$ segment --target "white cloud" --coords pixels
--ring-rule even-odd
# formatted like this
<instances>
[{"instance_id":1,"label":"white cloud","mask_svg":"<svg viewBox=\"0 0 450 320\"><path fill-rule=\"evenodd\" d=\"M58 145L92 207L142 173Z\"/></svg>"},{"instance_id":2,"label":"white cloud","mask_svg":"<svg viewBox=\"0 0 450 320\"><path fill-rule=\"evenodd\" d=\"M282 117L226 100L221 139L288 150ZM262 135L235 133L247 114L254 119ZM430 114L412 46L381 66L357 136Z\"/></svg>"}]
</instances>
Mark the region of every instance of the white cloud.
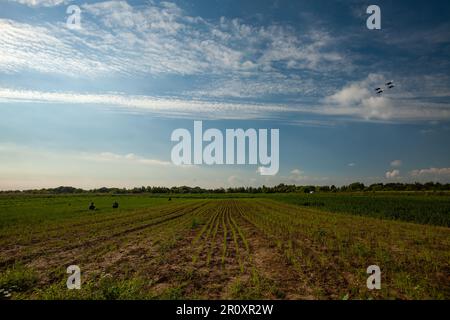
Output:
<instances>
[{"instance_id":1,"label":"white cloud","mask_svg":"<svg viewBox=\"0 0 450 320\"><path fill-rule=\"evenodd\" d=\"M328 97L329 102L334 102L340 105L351 105L360 104L363 99L370 97L370 93L368 89L362 86L362 83L358 83L356 84L352 84L344 88L332 95Z\"/></svg>"},{"instance_id":2,"label":"white cloud","mask_svg":"<svg viewBox=\"0 0 450 320\"><path fill-rule=\"evenodd\" d=\"M390 165L393 167L400 167L402 165L402 161L400 160L395 160L391 161Z\"/></svg>"},{"instance_id":3,"label":"white cloud","mask_svg":"<svg viewBox=\"0 0 450 320\"><path fill-rule=\"evenodd\" d=\"M383 96L375 96L373 89L384 83L384 79L381 75L375 74L370 74L364 80L347 85L337 92L325 98L324 102L333 105L337 111L342 110L344 114L350 111L363 117L369 119L389 119L392 115L392 104L390 99Z\"/></svg>"},{"instance_id":4,"label":"white cloud","mask_svg":"<svg viewBox=\"0 0 450 320\"><path fill-rule=\"evenodd\" d=\"M352 64L338 49L337 40L323 29L299 31L287 25L269 24L264 26L246 23L241 20L222 17L219 21L207 20L197 16L191 16L173 3L164 2L132 7L126 0L82 4L82 29L77 31L67 29L64 22L32 24L0 18L0 75L19 75L31 71L93 80L97 77L131 76L192 75L200 75L209 82L195 89L188 89L181 94L189 99L177 98L125 97L118 95L86 95L74 94L70 98L77 103L92 103L92 99L102 103L156 111L174 116L182 116L199 113L218 118L223 117L226 111L225 118L239 118L238 112L242 111L245 118L267 118L271 112L305 112L321 116L366 121L405 121L450 120L450 105L444 102L425 102L408 97L391 94L379 96L374 95L373 88L385 82L384 76L379 74L369 74L366 79L348 84L337 90L334 87L341 73ZM278 101L286 101L276 105L216 102L228 99L249 99L261 101L269 96L276 96ZM67 98L55 93L47 101L70 103ZM23 1L31 4L58 3L63 0L33 1ZM297 69L306 69L307 79L295 75ZM322 76L315 78L315 74L324 72L328 75L324 82ZM305 100L293 100L291 96L295 96Z\"/></svg>"},{"instance_id":5,"label":"white cloud","mask_svg":"<svg viewBox=\"0 0 450 320\"><path fill-rule=\"evenodd\" d=\"M434 129L421 129L419 132L424 135L426 135L431 134L436 132L436 130Z\"/></svg>"},{"instance_id":6,"label":"white cloud","mask_svg":"<svg viewBox=\"0 0 450 320\"><path fill-rule=\"evenodd\" d=\"M395 169L391 171L387 171L385 175L386 177L386 178L390 179L394 178L399 177L400 173L400 171L396 169Z\"/></svg>"},{"instance_id":7,"label":"white cloud","mask_svg":"<svg viewBox=\"0 0 450 320\"><path fill-rule=\"evenodd\" d=\"M60 157L78 161L83 161L101 163L112 163L128 165L138 165L162 167L175 166L172 162L140 156L133 153L121 154L110 152L100 152L96 153L92 152L78 152L74 151L70 152L65 152L60 154L54 151L42 150L19 145L2 143L0 146L0 151L5 155L18 155L24 158L40 156L38 157L51 158ZM192 167L194 166L177 166L175 167Z\"/></svg>"},{"instance_id":8,"label":"white cloud","mask_svg":"<svg viewBox=\"0 0 450 320\"><path fill-rule=\"evenodd\" d=\"M13 73L31 69L41 72L60 73L71 76L104 75L109 72L129 74L202 74L259 73L267 71L280 71L276 65L281 62L290 68L323 69L323 65L337 69L342 66L334 65L343 59L334 49L334 40L324 31L312 31L299 33L286 26L274 25L262 26L245 24L237 19L222 18L218 21L209 21L197 16L190 16L176 5L168 2L155 3L150 2L145 5L131 6L127 1L102 1L104 2L82 4L82 29L75 32L66 28L63 20L57 23L26 24L11 20L0 19L0 27L2 34L0 41L0 56L4 58L0 62L0 71ZM45 6L61 4L64 0L18 0L32 6Z\"/></svg>"},{"instance_id":9,"label":"white cloud","mask_svg":"<svg viewBox=\"0 0 450 320\"><path fill-rule=\"evenodd\" d=\"M295 112L296 109L279 105L214 102L194 99L184 99L168 97L164 98L148 96L133 96L117 94L90 94L46 92L0 88L0 102L23 102L46 103L78 104L101 105L107 107L118 107L125 108L132 111L151 112L173 117L196 117L201 116L207 118L242 119L249 119L258 118L281 112Z\"/></svg>"},{"instance_id":10,"label":"white cloud","mask_svg":"<svg viewBox=\"0 0 450 320\"><path fill-rule=\"evenodd\" d=\"M356 166L356 164L352 162L352 163L347 164L349 165L347 166L352 167Z\"/></svg>"},{"instance_id":11,"label":"white cloud","mask_svg":"<svg viewBox=\"0 0 450 320\"><path fill-rule=\"evenodd\" d=\"M325 70L329 68L336 70L340 65L343 69L346 64L348 68L349 61L345 60L343 55L339 53L333 48L334 40L326 31L314 31L304 33L304 36L300 36L294 31L289 28L274 26L270 26L267 28L262 28L258 30L251 30L248 36L259 35L261 39L267 39L266 44L267 48L262 54L258 61L264 68L273 68L274 62L283 62L288 69L298 69Z\"/></svg>"},{"instance_id":12,"label":"white cloud","mask_svg":"<svg viewBox=\"0 0 450 320\"><path fill-rule=\"evenodd\" d=\"M132 164L137 164L155 166L169 166L173 165L170 161L163 161L155 159L147 158L139 156L133 153L125 154L120 154L109 152L102 152L100 153L82 153L79 155L80 159L98 162L118 162Z\"/></svg>"},{"instance_id":13,"label":"white cloud","mask_svg":"<svg viewBox=\"0 0 450 320\"><path fill-rule=\"evenodd\" d=\"M227 102L210 99L205 99L177 97L162 97L138 95L130 95L114 93L97 94L69 92L52 92L28 90L20 90L0 87L0 103L20 102L43 103L78 104L101 105L107 107L121 107L133 112L151 112L171 117L189 117L201 115L206 118L237 119L281 119L292 121L292 113L302 113L326 116L338 116L348 120L362 120L366 121L377 120L377 116L373 119L357 108L352 108L304 105L295 103L285 104L256 103L246 102ZM398 121L405 121L431 119L450 120L450 109L442 106L431 107L422 113L413 108L402 110L396 109L392 111L389 120ZM334 123L313 120L297 123L301 125L330 125Z\"/></svg>"},{"instance_id":14,"label":"white cloud","mask_svg":"<svg viewBox=\"0 0 450 320\"><path fill-rule=\"evenodd\" d=\"M372 118L366 118L364 113L358 112L357 108L346 109L341 107L315 106L292 103L288 104L255 103L245 102L227 102L208 99L204 99L177 97L162 97L138 95L130 95L114 93L97 94L68 92L53 92L26 90L20 90L0 87L0 103L17 102L46 103L101 105L107 107L120 107L135 112L151 112L171 117L198 117L226 119L279 119L292 120L292 113L304 113L328 116L344 116L348 119L368 121ZM392 112L390 120L400 121L421 120L428 118L439 119L450 119L450 109L436 107L436 109L429 108L425 114L412 111L403 113L398 110ZM299 124L320 125L330 125L330 123L313 121L309 122L299 122Z\"/></svg>"},{"instance_id":15,"label":"white cloud","mask_svg":"<svg viewBox=\"0 0 450 320\"><path fill-rule=\"evenodd\" d=\"M235 175L232 175L227 178L228 183L232 186L243 186L245 184L243 179Z\"/></svg>"},{"instance_id":16,"label":"white cloud","mask_svg":"<svg viewBox=\"0 0 450 320\"><path fill-rule=\"evenodd\" d=\"M109 72L118 72L122 70L118 63L121 59L113 62L106 56L103 61L96 55L79 51L75 47L77 40L77 35L72 35L63 27L58 28L54 27L35 26L10 20L0 19L0 29L2 33L0 37L0 72L9 73L9 74L31 70L46 73L57 73L69 76L92 76L96 74L103 74Z\"/></svg>"},{"instance_id":17,"label":"white cloud","mask_svg":"<svg viewBox=\"0 0 450 320\"><path fill-rule=\"evenodd\" d=\"M196 170L197 166L177 166L168 161L153 156L148 157L132 153L103 152L53 149L42 148L11 143L0 143L0 177L0 189L10 190L15 189L53 187L64 185L87 188L107 186L112 187L132 187L146 185L163 185L167 186L180 185L193 185L193 176L204 183L210 182L211 173L206 170L198 171L194 174L191 170Z\"/></svg>"},{"instance_id":18,"label":"white cloud","mask_svg":"<svg viewBox=\"0 0 450 320\"><path fill-rule=\"evenodd\" d=\"M332 120L328 120L308 119L304 120L288 119L283 119L283 123L287 125L297 126L304 127L332 127L336 126L337 122Z\"/></svg>"},{"instance_id":19,"label":"white cloud","mask_svg":"<svg viewBox=\"0 0 450 320\"><path fill-rule=\"evenodd\" d=\"M441 120L450 118L450 106L448 103L424 102L418 99L414 100L409 97L391 94L376 95L374 89L384 83L385 79L382 75L376 74L369 74L364 80L352 83L344 87L335 93L326 97L323 101L323 105L319 107L318 112L325 115L346 116L368 120L397 121L408 121Z\"/></svg>"},{"instance_id":20,"label":"white cloud","mask_svg":"<svg viewBox=\"0 0 450 320\"><path fill-rule=\"evenodd\" d=\"M112 1L103 11L95 5L83 5L81 30L75 31L67 29L64 23L33 25L0 18L0 28L2 32L0 39L0 72L15 73L32 70L44 73L55 73L73 77L82 77L105 76L109 74L139 75L146 74L189 74L214 73L241 68L241 53L228 47L224 44L206 40L208 36L198 35L193 27L186 24L176 27L177 19L185 19L173 12L169 12L165 9L152 8L146 11L135 10L123 1ZM116 8L121 4L122 8Z\"/></svg>"},{"instance_id":21,"label":"white cloud","mask_svg":"<svg viewBox=\"0 0 450 320\"><path fill-rule=\"evenodd\" d=\"M73 0L8 0L11 2L15 2L32 7L41 7L39 6L46 7L50 7L68 3Z\"/></svg>"},{"instance_id":22,"label":"white cloud","mask_svg":"<svg viewBox=\"0 0 450 320\"><path fill-rule=\"evenodd\" d=\"M250 78L238 76L216 81L210 84L204 85L200 89L187 92L190 95L202 97L225 98L248 98L259 99L275 95L279 96L286 95L296 95L301 94L303 97L308 96L316 96L328 90L325 86L318 88L312 79L305 79L298 77L291 77L276 73L267 73L254 78Z\"/></svg>"},{"instance_id":23,"label":"white cloud","mask_svg":"<svg viewBox=\"0 0 450 320\"><path fill-rule=\"evenodd\" d=\"M304 174L305 172L297 168L291 171L289 176L287 177L280 177L282 182L287 183L299 184L312 183L320 183L328 180L328 178L326 177L315 177L309 176Z\"/></svg>"},{"instance_id":24,"label":"white cloud","mask_svg":"<svg viewBox=\"0 0 450 320\"><path fill-rule=\"evenodd\" d=\"M430 167L432 168L424 169L418 169L411 171L411 175L416 177L419 176L450 176L450 168L440 168Z\"/></svg>"}]
</instances>

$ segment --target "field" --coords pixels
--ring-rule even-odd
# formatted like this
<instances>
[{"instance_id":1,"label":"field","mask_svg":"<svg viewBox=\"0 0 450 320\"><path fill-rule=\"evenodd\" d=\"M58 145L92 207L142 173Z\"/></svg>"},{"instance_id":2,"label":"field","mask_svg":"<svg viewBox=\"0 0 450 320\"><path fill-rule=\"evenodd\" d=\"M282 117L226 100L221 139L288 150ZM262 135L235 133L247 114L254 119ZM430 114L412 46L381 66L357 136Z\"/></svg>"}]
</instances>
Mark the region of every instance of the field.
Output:
<instances>
[{"instance_id":1,"label":"field","mask_svg":"<svg viewBox=\"0 0 450 320\"><path fill-rule=\"evenodd\" d=\"M337 193L319 193L312 195L302 196L294 196L291 194L277 194L273 198L277 200L306 207L312 207L332 212L342 213L346 213L377 218L415 222L423 224L437 225L450 227L450 194L446 193L388 192L378 192L376 193L364 192L358 193L341 194Z\"/></svg>"},{"instance_id":2,"label":"field","mask_svg":"<svg viewBox=\"0 0 450 320\"><path fill-rule=\"evenodd\" d=\"M0 298L13 299L433 299L450 299L450 199L448 195L412 194L386 194L332 194L208 195L162 196L148 195L68 195L52 196L0 195ZM366 286L366 267L374 264L380 266L382 274L381 290L368 290ZM82 290L68 290L66 268L70 265L79 265L82 273ZM97 208L94 212L86 209L93 200ZM114 200L120 203L119 209L110 208Z\"/></svg>"}]
</instances>

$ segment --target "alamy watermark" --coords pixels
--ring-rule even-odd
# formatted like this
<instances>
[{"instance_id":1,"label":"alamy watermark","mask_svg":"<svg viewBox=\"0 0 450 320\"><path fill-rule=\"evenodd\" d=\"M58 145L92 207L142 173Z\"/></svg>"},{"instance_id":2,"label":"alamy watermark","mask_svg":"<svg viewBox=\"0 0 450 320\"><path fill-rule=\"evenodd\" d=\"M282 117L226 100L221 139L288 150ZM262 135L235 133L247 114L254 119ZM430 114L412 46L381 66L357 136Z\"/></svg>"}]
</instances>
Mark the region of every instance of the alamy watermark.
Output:
<instances>
[{"instance_id":1,"label":"alamy watermark","mask_svg":"<svg viewBox=\"0 0 450 320\"><path fill-rule=\"evenodd\" d=\"M366 25L369 30L380 30L381 28L381 10L379 6L377 5L371 5L367 7L366 13L371 15L367 18L366 23Z\"/></svg>"},{"instance_id":2,"label":"alamy watermark","mask_svg":"<svg viewBox=\"0 0 450 320\"><path fill-rule=\"evenodd\" d=\"M67 268L66 272L70 275L67 280L66 284L68 289L70 290L77 289L81 289L81 271L79 266L75 265L72 265Z\"/></svg>"},{"instance_id":3,"label":"alamy watermark","mask_svg":"<svg viewBox=\"0 0 450 320\"><path fill-rule=\"evenodd\" d=\"M270 155L268 150L269 138L269 129L261 129L257 130L252 128L246 130L242 129L225 129L225 142L224 135L220 130L213 128L208 129L203 133L203 125L202 121L194 121L194 126L193 139L190 131L184 128L180 128L173 131L171 137L171 141L178 142L173 148L171 154L172 162L176 165L197 165L204 164L211 165L215 164L219 165L228 164L226 165L239 164L260 165L258 170L261 175L275 175L279 170L279 129L270 129ZM209 143L203 148L203 141Z\"/></svg>"},{"instance_id":4,"label":"alamy watermark","mask_svg":"<svg viewBox=\"0 0 450 320\"><path fill-rule=\"evenodd\" d=\"M69 15L66 21L66 24L67 28L73 30L77 30L81 29L81 10L79 6L75 5L70 5L67 9L65 13Z\"/></svg>"},{"instance_id":5,"label":"alamy watermark","mask_svg":"<svg viewBox=\"0 0 450 320\"><path fill-rule=\"evenodd\" d=\"M372 265L367 268L366 272L371 275L367 278L367 288L370 290L377 289L381 289L381 270L379 266L375 265Z\"/></svg>"}]
</instances>

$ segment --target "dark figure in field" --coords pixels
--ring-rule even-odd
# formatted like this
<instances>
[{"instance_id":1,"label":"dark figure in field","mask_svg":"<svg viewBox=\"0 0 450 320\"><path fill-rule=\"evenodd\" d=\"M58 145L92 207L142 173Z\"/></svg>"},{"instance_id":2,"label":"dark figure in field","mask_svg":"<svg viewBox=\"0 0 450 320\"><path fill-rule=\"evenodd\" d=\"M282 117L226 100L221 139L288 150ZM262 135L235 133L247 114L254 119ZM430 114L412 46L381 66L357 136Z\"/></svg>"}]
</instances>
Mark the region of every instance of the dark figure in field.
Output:
<instances>
[{"instance_id":1,"label":"dark figure in field","mask_svg":"<svg viewBox=\"0 0 450 320\"><path fill-rule=\"evenodd\" d=\"M93 202L92 201L89 207L89 210L95 210L96 208Z\"/></svg>"},{"instance_id":2,"label":"dark figure in field","mask_svg":"<svg viewBox=\"0 0 450 320\"><path fill-rule=\"evenodd\" d=\"M171 197L169 197L168 201L171 201Z\"/></svg>"},{"instance_id":3,"label":"dark figure in field","mask_svg":"<svg viewBox=\"0 0 450 320\"><path fill-rule=\"evenodd\" d=\"M113 204L112 208L116 209L117 207L118 209L119 205L117 201L116 200Z\"/></svg>"}]
</instances>

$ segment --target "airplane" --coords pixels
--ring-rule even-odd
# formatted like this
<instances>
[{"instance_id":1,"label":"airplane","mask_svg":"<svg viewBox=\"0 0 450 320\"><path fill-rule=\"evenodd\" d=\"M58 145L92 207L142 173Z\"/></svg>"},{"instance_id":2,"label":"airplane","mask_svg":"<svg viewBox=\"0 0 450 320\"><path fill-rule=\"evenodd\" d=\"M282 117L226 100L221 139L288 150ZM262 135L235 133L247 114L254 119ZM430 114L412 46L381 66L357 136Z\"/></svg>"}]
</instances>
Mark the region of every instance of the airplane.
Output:
<instances>
[{"instance_id":1,"label":"airplane","mask_svg":"<svg viewBox=\"0 0 450 320\"><path fill-rule=\"evenodd\" d=\"M391 89L395 87L393 81L389 81L385 83L385 87L389 89ZM380 88L382 87L378 87L374 89L378 95L379 94L380 94L384 92L384 90Z\"/></svg>"}]
</instances>

